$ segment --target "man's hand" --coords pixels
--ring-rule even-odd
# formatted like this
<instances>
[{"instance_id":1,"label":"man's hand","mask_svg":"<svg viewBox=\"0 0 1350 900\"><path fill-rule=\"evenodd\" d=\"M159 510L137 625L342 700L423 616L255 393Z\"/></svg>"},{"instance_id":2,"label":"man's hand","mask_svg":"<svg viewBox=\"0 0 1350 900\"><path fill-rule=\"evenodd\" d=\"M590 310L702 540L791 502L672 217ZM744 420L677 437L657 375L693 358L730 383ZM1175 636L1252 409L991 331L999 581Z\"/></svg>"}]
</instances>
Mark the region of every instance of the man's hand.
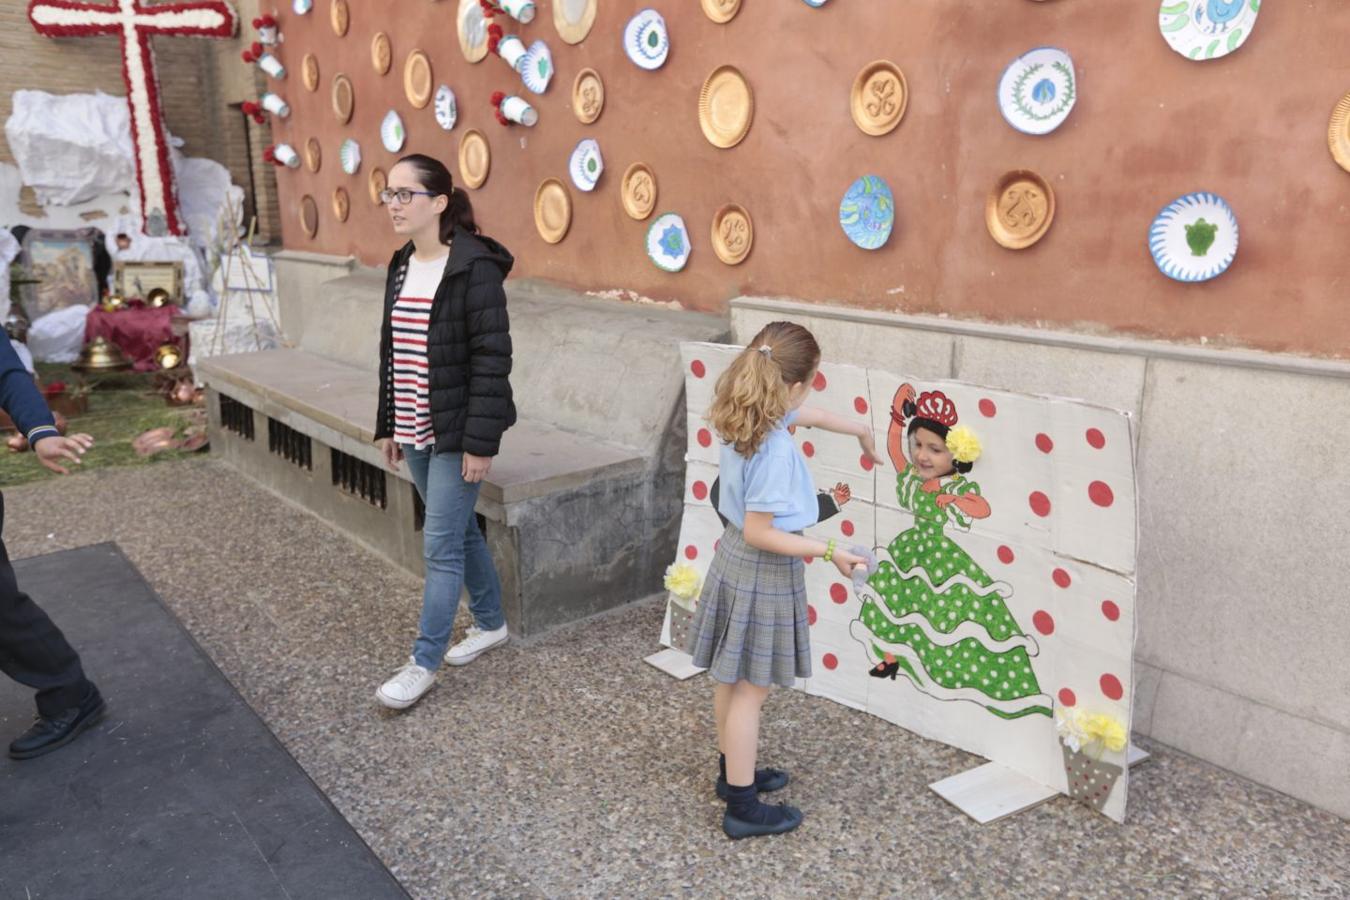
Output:
<instances>
[{"instance_id":1,"label":"man's hand","mask_svg":"<svg viewBox=\"0 0 1350 900\"><path fill-rule=\"evenodd\" d=\"M68 469L61 465L61 460L68 460L78 465L82 463L81 456L93 446L94 440L89 434L80 433L69 436L57 436L42 438L34 446L34 451L42 465L53 472L64 475L69 474Z\"/></svg>"}]
</instances>

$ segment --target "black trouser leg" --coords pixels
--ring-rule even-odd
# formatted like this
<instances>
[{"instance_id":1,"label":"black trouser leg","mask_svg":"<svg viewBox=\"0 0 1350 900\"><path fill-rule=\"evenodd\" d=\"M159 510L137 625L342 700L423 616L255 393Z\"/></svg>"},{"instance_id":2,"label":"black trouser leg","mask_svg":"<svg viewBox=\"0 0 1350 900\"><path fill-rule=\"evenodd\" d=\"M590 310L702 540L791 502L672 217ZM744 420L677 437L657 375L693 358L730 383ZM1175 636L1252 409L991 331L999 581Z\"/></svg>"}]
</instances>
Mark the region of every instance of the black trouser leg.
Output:
<instances>
[{"instance_id":1,"label":"black trouser leg","mask_svg":"<svg viewBox=\"0 0 1350 900\"><path fill-rule=\"evenodd\" d=\"M70 708L79 706L91 686L84 675L80 659L60 630L34 601L20 590L4 544L0 539L0 670L19 683L37 689L36 701L39 713L45 717L53 717ZM0 494L0 529L3 528L4 496Z\"/></svg>"}]
</instances>

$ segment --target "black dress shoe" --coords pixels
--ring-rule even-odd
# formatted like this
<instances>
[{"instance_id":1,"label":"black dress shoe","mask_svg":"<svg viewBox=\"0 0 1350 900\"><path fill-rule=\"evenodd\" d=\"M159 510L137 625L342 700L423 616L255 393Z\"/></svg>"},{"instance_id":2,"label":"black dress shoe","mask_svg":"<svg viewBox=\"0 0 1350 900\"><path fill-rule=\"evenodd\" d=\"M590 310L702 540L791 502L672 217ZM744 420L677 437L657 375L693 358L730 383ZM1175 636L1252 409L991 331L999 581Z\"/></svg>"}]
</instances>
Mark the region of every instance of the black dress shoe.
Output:
<instances>
[{"instance_id":1,"label":"black dress shoe","mask_svg":"<svg viewBox=\"0 0 1350 900\"><path fill-rule=\"evenodd\" d=\"M14 741L9 748L9 756L14 759L27 759L34 758L55 750L74 740L78 735L99 721L106 712L106 703L96 688L92 689L79 707L71 708L54 718L39 717L30 729Z\"/></svg>"}]
</instances>

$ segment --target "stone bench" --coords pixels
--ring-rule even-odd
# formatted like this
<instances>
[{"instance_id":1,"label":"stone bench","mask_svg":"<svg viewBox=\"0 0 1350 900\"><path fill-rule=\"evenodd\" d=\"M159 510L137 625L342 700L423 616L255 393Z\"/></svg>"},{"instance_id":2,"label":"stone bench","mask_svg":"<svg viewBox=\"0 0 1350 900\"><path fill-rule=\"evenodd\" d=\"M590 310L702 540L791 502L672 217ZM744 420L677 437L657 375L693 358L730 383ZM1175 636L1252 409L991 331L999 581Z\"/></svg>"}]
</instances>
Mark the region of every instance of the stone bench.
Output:
<instances>
[{"instance_id":1,"label":"stone bench","mask_svg":"<svg viewBox=\"0 0 1350 900\"><path fill-rule=\"evenodd\" d=\"M661 590L661 572L674 556L681 509L685 423L678 345L681 340L721 340L728 324L720 318L582 296L551 284L507 282L515 362L512 379L520 421L506 433L476 508L501 576L505 614L514 633L527 637ZM382 271L365 270L310 284L289 297L282 277L282 324L296 348L214 357L201 362L197 375L206 385L213 430L212 452L280 495L287 497L413 573L422 574L421 505L404 466L397 475L385 467L371 433L378 389L376 350L383 283Z\"/></svg>"}]
</instances>

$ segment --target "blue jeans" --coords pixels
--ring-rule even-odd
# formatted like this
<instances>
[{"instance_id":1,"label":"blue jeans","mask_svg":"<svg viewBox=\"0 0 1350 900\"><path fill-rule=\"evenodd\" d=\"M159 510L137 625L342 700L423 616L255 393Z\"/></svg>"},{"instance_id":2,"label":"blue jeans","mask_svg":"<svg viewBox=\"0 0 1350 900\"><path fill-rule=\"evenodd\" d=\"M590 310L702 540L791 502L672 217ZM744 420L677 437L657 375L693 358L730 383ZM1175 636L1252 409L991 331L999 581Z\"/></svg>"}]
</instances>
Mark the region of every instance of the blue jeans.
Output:
<instances>
[{"instance_id":1,"label":"blue jeans","mask_svg":"<svg viewBox=\"0 0 1350 900\"><path fill-rule=\"evenodd\" d=\"M462 478L462 453L435 453L433 449L418 450L408 445L400 445L425 508L424 537L425 583L419 636L414 646L415 663L431 671L438 669L449 642L462 588L466 585L470 596L470 609L476 625L483 630L494 630L504 625L499 578L484 537L477 524L474 509L481 484L470 484Z\"/></svg>"}]
</instances>

